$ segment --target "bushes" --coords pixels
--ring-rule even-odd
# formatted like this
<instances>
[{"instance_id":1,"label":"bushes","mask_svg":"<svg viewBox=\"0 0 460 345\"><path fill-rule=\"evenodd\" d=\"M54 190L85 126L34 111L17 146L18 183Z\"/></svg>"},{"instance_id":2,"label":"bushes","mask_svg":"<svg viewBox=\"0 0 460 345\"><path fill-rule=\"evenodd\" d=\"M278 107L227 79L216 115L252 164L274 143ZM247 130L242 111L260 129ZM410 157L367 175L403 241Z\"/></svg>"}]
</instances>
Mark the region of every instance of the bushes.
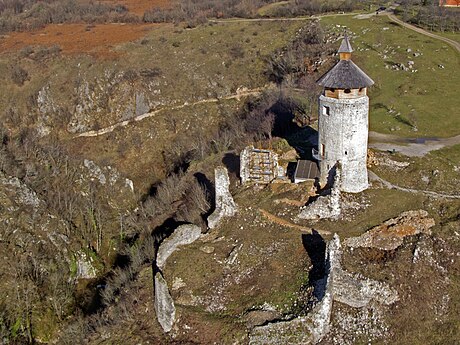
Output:
<instances>
[{"instance_id":1,"label":"bushes","mask_svg":"<svg viewBox=\"0 0 460 345\"><path fill-rule=\"evenodd\" d=\"M176 0L173 6L167 9L155 8L145 12L143 19L146 22L187 22L188 26L193 27L198 24L205 23L208 18L227 18L232 17L253 18L258 16L257 10L268 3L277 2L272 0L190 0L186 1ZM277 17L286 17L317 14L326 12L337 11L351 11L361 6L360 2L349 0L342 1L330 0L325 1L321 0L295 0L283 6L279 6L270 16Z\"/></svg>"},{"instance_id":2,"label":"bushes","mask_svg":"<svg viewBox=\"0 0 460 345\"><path fill-rule=\"evenodd\" d=\"M116 22L135 22L139 21L138 17L128 13L127 7L120 5L112 6L98 2L90 2L86 4L79 3L75 0L50 0L45 2L36 0L13 0L9 1L2 1L0 4L0 31L3 32L27 30L32 30L40 28L48 24L71 23L80 22L93 23Z\"/></svg>"},{"instance_id":3,"label":"bushes","mask_svg":"<svg viewBox=\"0 0 460 345\"><path fill-rule=\"evenodd\" d=\"M24 82L30 79L27 71L21 67L17 65L14 65L12 68L11 74L11 78L14 83L19 86L21 86L25 83Z\"/></svg>"}]
</instances>

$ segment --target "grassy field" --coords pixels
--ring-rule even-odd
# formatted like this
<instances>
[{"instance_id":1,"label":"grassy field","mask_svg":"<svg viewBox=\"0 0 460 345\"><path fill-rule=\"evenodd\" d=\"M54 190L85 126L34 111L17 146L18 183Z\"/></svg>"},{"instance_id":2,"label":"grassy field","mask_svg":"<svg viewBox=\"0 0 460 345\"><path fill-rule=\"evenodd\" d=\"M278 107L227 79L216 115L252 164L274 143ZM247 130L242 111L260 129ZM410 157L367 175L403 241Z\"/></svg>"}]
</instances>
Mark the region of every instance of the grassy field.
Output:
<instances>
[{"instance_id":1,"label":"grassy field","mask_svg":"<svg viewBox=\"0 0 460 345\"><path fill-rule=\"evenodd\" d=\"M457 88L460 82L460 76L457 72L460 64L460 56L453 48L442 42L411 31L391 22L386 16L358 19L348 16L325 17L320 21L333 32L342 33L345 28L353 33L352 44L355 50L353 60L363 68L376 83L370 90L370 129L379 132L414 137L432 136L447 137L460 133L460 118L454 114L460 103L457 93ZM409 61L413 61L413 68L408 70L393 70L392 65L403 64L408 69Z\"/></svg>"},{"instance_id":2,"label":"grassy field","mask_svg":"<svg viewBox=\"0 0 460 345\"><path fill-rule=\"evenodd\" d=\"M460 42L460 32L447 32L449 31L442 32L437 31L435 34L454 40L458 42Z\"/></svg>"}]
</instances>

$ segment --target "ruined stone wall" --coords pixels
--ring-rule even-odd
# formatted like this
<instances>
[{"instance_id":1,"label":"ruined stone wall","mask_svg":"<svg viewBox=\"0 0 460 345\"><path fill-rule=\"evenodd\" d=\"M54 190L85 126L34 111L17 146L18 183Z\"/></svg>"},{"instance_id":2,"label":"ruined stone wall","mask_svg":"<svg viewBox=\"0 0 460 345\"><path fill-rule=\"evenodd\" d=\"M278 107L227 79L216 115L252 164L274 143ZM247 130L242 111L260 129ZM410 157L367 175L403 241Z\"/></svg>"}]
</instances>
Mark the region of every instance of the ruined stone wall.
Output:
<instances>
[{"instance_id":1,"label":"ruined stone wall","mask_svg":"<svg viewBox=\"0 0 460 345\"><path fill-rule=\"evenodd\" d=\"M367 96L361 97L354 99L338 99L326 97L322 95L319 100L319 142L318 149L321 153L321 145L324 145L324 156L320 162L321 180L323 183L327 181L330 169L334 166L336 162L340 161L342 165L342 181L341 190L347 192L360 192L368 188L368 179L366 163L367 157L368 125L368 116L369 100ZM324 107L329 107L329 115L324 114Z\"/></svg>"},{"instance_id":2,"label":"ruined stone wall","mask_svg":"<svg viewBox=\"0 0 460 345\"><path fill-rule=\"evenodd\" d=\"M230 182L227 170L225 167L220 166L215 169L215 194L216 206L215 210L208 218L208 227L211 229L215 228L223 217L229 217L235 215L237 211L237 206L229 190Z\"/></svg>"},{"instance_id":3,"label":"ruined stone wall","mask_svg":"<svg viewBox=\"0 0 460 345\"><path fill-rule=\"evenodd\" d=\"M298 218L303 219L317 220L322 219L331 218L335 219L339 217L341 213L342 208L341 207L341 167L336 164L335 170L335 174L333 184L329 195L321 196L310 204L301 208L301 211Z\"/></svg>"},{"instance_id":4,"label":"ruined stone wall","mask_svg":"<svg viewBox=\"0 0 460 345\"><path fill-rule=\"evenodd\" d=\"M278 156L274 151L262 149L257 149L252 146L248 146L240 153L240 176L242 184L250 182L266 184L270 183L279 176L280 172L278 161Z\"/></svg>"}]
</instances>

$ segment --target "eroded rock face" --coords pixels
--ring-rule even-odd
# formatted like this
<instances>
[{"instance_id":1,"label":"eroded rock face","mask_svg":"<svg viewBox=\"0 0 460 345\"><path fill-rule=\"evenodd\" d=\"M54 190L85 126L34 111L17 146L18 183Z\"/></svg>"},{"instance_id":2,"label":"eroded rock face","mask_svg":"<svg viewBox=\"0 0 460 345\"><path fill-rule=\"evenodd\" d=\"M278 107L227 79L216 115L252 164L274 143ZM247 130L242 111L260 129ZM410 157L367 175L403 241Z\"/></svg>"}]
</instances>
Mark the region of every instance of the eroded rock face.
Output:
<instances>
[{"instance_id":1,"label":"eroded rock face","mask_svg":"<svg viewBox=\"0 0 460 345\"><path fill-rule=\"evenodd\" d=\"M155 283L155 302L154 306L158 322L159 322L164 332L170 332L174 324L175 320L175 314L176 310L175 307L174 302L171 296L166 282L160 272L157 272L154 279Z\"/></svg>"},{"instance_id":2,"label":"eroded rock face","mask_svg":"<svg viewBox=\"0 0 460 345\"><path fill-rule=\"evenodd\" d=\"M424 210L416 210L404 212L397 217L388 220L372 229L360 236L346 239L344 243L348 246L354 248L364 247L367 248L376 248L384 250L393 250L402 245L404 237L415 235L420 233L429 234L430 232L430 228L435 225L434 219L428 217L428 212Z\"/></svg>"},{"instance_id":3,"label":"eroded rock face","mask_svg":"<svg viewBox=\"0 0 460 345\"><path fill-rule=\"evenodd\" d=\"M198 226L191 224L179 226L172 234L161 243L157 253L157 257L156 262L158 267L161 269L163 268L165 264L167 259L179 246L193 243L196 240L201 236L201 230Z\"/></svg>"},{"instance_id":4,"label":"eroded rock face","mask_svg":"<svg viewBox=\"0 0 460 345\"><path fill-rule=\"evenodd\" d=\"M341 249L340 242L337 235L334 238L336 249L335 253L336 257L334 261L331 261L331 270L330 274L333 278L333 281L331 285L331 290L334 300L355 308L360 308L366 306L373 300L374 300L382 304L389 305L399 300L399 296L395 290L388 286L388 284L369 279L360 275L352 274L343 270L341 266Z\"/></svg>"},{"instance_id":5,"label":"eroded rock face","mask_svg":"<svg viewBox=\"0 0 460 345\"><path fill-rule=\"evenodd\" d=\"M299 214L298 218L302 219L317 220L317 219L334 218L334 219L339 217L341 213L341 194L340 190L341 182L341 172L338 167L334 178L333 186L331 190L331 194L326 196L320 196L317 200L301 209L301 213Z\"/></svg>"},{"instance_id":6,"label":"eroded rock face","mask_svg":"<svg viewBox=\"0 0 460 345\"><path fill-rule=\"evenodd\" d=\"M215 169L215 178L216 200L216 208L214 212L208 217L208 227L211 229L217 227L220 221L224 217L229 217L235 215L237 211L237 206L229 190L230 183L228 173L225 167L220 166Z\"/></svg>"}]
</instances>

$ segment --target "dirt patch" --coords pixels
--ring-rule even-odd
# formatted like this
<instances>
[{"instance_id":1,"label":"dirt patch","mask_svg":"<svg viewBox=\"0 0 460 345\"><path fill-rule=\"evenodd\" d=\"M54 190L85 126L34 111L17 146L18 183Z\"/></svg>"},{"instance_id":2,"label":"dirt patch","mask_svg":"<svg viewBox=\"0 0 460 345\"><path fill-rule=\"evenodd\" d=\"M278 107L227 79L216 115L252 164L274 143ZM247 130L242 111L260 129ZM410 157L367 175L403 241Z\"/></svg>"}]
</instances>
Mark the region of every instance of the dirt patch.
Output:
<instances>
[{"instance_id":1,"label":"dirt patch","mask_svg":"<svg viewBox=\"0 0 460 345\"><path fill-rule=\"evenodd\" d=\"M4 52L17 51L27 46L33 46L38 45L49 46L58 45L63 53L68 55L85 53L95 55L99 57L110 57L120 55L112 49L119 44L136 40L146 35L149 30L159 25L157 24L106 24L98 25L76 24L52 24L42 29L31 32L17 32L3 36L0 40L0 51Z\"/></svg>"},{"instance_id":2,"label":"dirt patch","mask_svg":"<svg viewBox=\"0 0 460 345\"><path fill-rule=\"evenodd\" d=\"M312 232L312 229L310 228L305 227L292 223L289 221L276 216L263 209L259 209L260 213L269 221L282 226L285 227L297 229L306 232ZM321 234L326 235L330 234L331 233L327 231L317 230L316 231Z\"/></svg>"}]
</instances>

